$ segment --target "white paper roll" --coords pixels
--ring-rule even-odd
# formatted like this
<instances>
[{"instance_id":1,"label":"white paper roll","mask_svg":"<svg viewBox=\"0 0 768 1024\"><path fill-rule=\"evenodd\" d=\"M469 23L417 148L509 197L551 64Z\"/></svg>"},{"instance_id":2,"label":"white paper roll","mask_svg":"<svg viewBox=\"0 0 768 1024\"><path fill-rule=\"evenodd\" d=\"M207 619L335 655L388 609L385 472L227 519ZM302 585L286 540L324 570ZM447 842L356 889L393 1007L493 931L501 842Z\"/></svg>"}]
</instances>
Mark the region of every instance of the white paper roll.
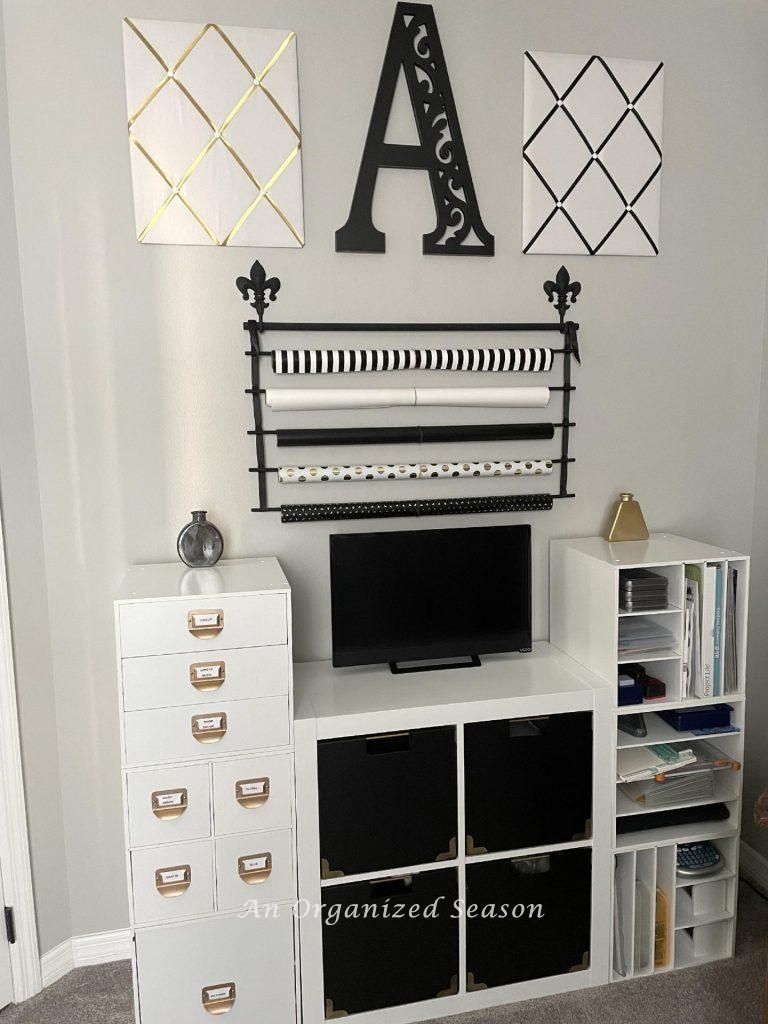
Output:
<instances>
[{"instance_id":1,"label":"white paper roll","mask_svg":"<svg viewBox=\"0 0 768 1024\"><path fill-rule=\"evenodd\" d=\"M415 405L415 390L411 388L371 389L308 389L267 389L265 397L266 403L270 408L277 411L332 410L382 408Z\"/></svg>"},{"instance_id":2,"label":"white paper roll","mask_svg":"<svg viewBox=\"0 0 768 1024\"><path fill-rule=\"evenodd\" d=\"M386 408L403 406L456 407L536 408L546 407L550 399L550 389L546 387L491 387L457 388L452 388L328 389L317 388L297 389L267 389L265 399L267 406L276 411L328 410Z\"/></svg>"},{"instance_id":3,"label":"white paper roll","mask_svg":"<svg viewBox=\"0 0 768 1024\"><path fill-rule=\"evenodd\" d=\"M472 387L468 388L416 388L416 406L471 407L528 408L547 407L550 399L550 389L546 387Z\"/></svg>"}]
</instances>

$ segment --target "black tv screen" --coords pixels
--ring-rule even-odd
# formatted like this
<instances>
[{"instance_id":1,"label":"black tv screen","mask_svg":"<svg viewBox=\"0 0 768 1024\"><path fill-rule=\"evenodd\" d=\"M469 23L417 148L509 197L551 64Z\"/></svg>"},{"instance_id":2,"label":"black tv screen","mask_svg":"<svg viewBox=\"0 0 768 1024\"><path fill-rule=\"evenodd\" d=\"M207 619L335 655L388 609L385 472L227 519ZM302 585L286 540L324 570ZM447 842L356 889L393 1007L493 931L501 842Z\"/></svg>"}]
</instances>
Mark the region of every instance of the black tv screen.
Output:
<instances>
[{"instance_id":1,"label":"black tv screen","mask_svg":"<svg viewBox=\"0 0 768 1024\"><path fill-rule=\"evenodd\" d=\"M531 537L529 525L332 535L330 541L333 650L333 665L338 667L391 662L400 662L531 650Z\"/></svg>"}]
</instances>

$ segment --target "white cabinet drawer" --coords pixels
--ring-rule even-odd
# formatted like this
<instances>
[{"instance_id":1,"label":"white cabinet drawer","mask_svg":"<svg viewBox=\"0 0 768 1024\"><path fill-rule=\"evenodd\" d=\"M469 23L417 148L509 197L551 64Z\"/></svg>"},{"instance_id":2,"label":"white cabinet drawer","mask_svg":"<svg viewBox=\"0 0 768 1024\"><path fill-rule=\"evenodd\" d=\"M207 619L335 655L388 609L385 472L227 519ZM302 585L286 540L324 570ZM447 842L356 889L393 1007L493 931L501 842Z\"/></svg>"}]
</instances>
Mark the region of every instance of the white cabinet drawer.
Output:
<instances>
[{"instance_id":1,"label":"white cabinet drawer","mask_svg":"<svg viewBox=\"0 0 768 1024\"><path fill-rule=\"evenodd\" d=\"M134 917L136 924L169 921L212 912L214 908L214 890L212 846L210 840L132 851L131 856Z\"/></svg>"},{"instance_id":2,"label":"white cabinet drawer","mask_svg":"<svg viewBox=\"0 0 768 1024\"><path fill-rule=\"evenodd\" d=\"M289 741L288 697L284 696L152 710L127 712L124 716L125 754L127 766L205 758L265 747L286 745Z\"/></svg>"},{"instance_id":3,"label":"white cabinet drawer","mask_svg":"<svg viewBox=\"0 0 768 1024\"><path fill-rule=\"evenodd\" d=\"M287 640L286 597L281 594L258 594L241 596L216 596L155 602L149 601L120 605L120 640L122 657L131 657L285 644Z\"/></svg>"},{"instance_id":4,"label":"white cabinet drawer","mask_svg":"<svg viewBox=\"0 0 768 1024\"><path fill-rule=\"evenodd\" d=\"M170 767L128 773L126 779L128 815L129 843L130 847L137 847L207 838L211 835L210 770L206 763L180 767Z\"/></svg>"},{"instance_id":5,"label":"white cabinet drawer","mask_svg":"<svg viewBox=\"0 0 768 1024\"><path fill-rule=\"evenodd\" d=\"M204 1024L212 1013L225 1011L227 1024L296 1024L293 919L289 908L282 908L279 916L261 919L225 917L159 928L139 930L136 935L136 952L141 1024Z\"/></svg>"},{"instance_id":6,"label":"white cabinet drawer","mask_svg":"<svg viewBox=\"0 0 768 1024\"><path fill-rule=\"evenodd\" d=\"M293 876L293 834L291 829L273 831L227 837L215 840L217 908L222 911L233 910L242 910L249 901L268 902L279 902L292 899L295 895Z\"/></svg>"},{"instance_id":7,"label":"white cabinet drawer","mask_svg":"<svg viewBox=\"0 0 768 1024\"><path fill-rule=\"evenodd\" d=\"M214 827L217 836L265 829L290 828L292 824L292 754L280 754L218 762L213 765Z\"/></svg>"},{"instance_id":8,"label":"white cabinet drawer","mask_svg":"<svg viewBox=\"0 0 768 1024\"><path fill-rule=\"evenodd\" d=\"M123 709L130 711L216 701L225 701L287 694L289 689L288 647L284 645L195 652L191 654L153 656L122 659Z\"/></svg>"}]
</instances>

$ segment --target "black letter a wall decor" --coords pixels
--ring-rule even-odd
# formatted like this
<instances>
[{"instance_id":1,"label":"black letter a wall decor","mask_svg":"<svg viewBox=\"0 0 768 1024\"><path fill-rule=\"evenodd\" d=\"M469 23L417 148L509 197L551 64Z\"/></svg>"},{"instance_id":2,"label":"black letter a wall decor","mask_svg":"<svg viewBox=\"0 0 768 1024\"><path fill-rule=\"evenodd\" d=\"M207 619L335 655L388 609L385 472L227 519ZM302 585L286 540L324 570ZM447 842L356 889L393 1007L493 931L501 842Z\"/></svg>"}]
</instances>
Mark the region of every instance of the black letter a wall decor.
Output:
<instances>
[{"instance_id":1,"label":"black letter a wall decor","mask_svg":"<svg viewBox=\"0 0 768 1024\"><path fill-rule=\"evenodd\" d=\"M494 255L494 238L484 227L479 210L433 9L429 4L399 2L396 8L347 224L336 231L336 252L385 252L385 234L373 226L372 203L379 167L426 170L429 174L437 220L435 229L423 237L423 253L430 254ZM420 145L398 145L384 142L399 73L403 68L420 141Z\"/></svg>"}]
</instances>

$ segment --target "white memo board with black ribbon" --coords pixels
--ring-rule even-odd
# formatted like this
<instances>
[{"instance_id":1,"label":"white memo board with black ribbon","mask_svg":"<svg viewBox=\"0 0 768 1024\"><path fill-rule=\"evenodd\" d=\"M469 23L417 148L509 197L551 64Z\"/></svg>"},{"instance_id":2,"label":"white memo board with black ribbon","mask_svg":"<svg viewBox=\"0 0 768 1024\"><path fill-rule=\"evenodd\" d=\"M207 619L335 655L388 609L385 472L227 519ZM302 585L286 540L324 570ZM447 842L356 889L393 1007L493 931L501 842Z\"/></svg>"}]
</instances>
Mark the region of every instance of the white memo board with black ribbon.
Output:
<instances>
[{"instance_id":1,"label":"white memo board with black ribbon","mask_svg":"<svg viewBox=\"0 0 768 1024\"><path fill-rule=\"evenodd\" d=\"M660 243L660 200L662 155L663 63L562 53L526 52L524 59L523 204L523 253L657 256Z\"/></svg>"}]
</instances>

